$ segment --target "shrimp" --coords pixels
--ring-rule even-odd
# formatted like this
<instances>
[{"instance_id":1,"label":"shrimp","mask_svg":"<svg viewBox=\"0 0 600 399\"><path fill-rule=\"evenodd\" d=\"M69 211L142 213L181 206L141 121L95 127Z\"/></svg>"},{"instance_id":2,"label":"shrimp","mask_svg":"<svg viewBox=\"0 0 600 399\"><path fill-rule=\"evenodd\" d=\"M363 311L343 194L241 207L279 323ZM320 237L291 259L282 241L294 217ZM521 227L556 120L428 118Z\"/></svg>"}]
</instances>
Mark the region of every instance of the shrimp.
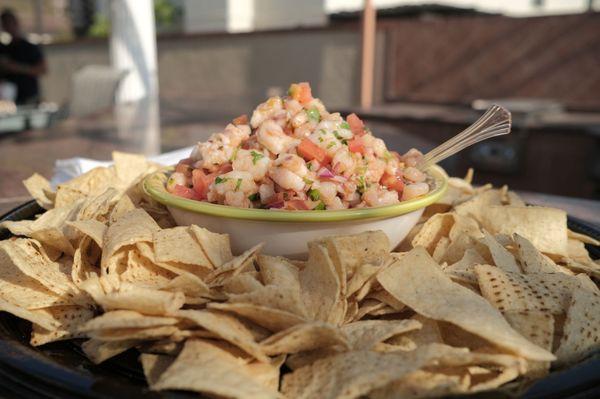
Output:
<instances>
[{"instance_id":1,"label":"shrimp","mask_svg":"<svg viewBox=\"0 0 600 399\"><path fill-rule=\"evenodd\" d=\"M280 97L271 97L265 102L261 104L255 109L253 113L250 121L252 128L257 128L264 122L270 119L278 119L285 116L286 112L283 108L283 102Z\"/></svg>"},{"instance_id":2,"label":"shrimp","mask_svg":"<svg viewBox=\"0 0 600 399\"><path fill-rule=\"evenodd\" d=\"M236 170L218 176L209 188L208 199L211 202L226 203L227 198L226 195L229 192L238 192L247 197L257 192L258 192L258 187L254 181L252 174L246 171L234 171ZM237 198L240 196L234 196Z\"/></svg>"},{"instance_id":3,"label":"shrimp","mask_svg":"<svg viewBox=\"0 0 600 399\"><path fill-rule=\"evenodd\" d=\"M266 203L275 195L273 180L267 179L259 186L259 188L258 192L260 197L261 203L265 204Z\"/></svg>"},{"instance_id":4,"label":"shrimp","mask_svg":"<svg viewBox=\"0 0 600 399\"><path fill-rule=\"evenodd\" d=\"M235 155L232 164L233 170L250 172L252 174L254 181L259 181L264 178L271 164L271 160L268 155L256 150L251 150L239 149Z\"/></svg>"},{"instance_id":5,"label":"shrimp","mask_svg":"<svg viewBox=\"0 0 600 399\"><path fill-rule=\"evenodd\" d=\"M313 183L312 188L318 190L320 195L320 199L327 205L333 204L336 197L337 199L338 188L336 184L332 182L326 181L318 181Z\"/></svg>"},{"instance_id":6,"label":"shrimp","mask_svg":"<svg viewBox=\"0 0 600 399\"><path fill-rule=\"evenodd\" d=\"M367 157L367 170L365 174L365 179L367 183L375 183L379 182L385 171L386 167L386 162L379 158L371 157Z\"/></svg>"},{"instance_id":7,"label":"shrimp","mask_svg":"<svg viewBox=\"0 0 600 399\"><path fill-rule=\"evenodd\" d=\"M338 174L342 174L346 176L351 175L354 171L356 164L356 162L352 154L345 148L341 148L334 156L332 162L333 170Z\"/></svg>"},{"instance_id":8,"label":"shrimp","mask_svg":"<svg viewBox=\"0 0 600 399\"><path fill-rule=\"evenodd\" d=\"M216 171L220 165L230 160L235 150L243 141L248 139L250 134L250 127L247 125L242 125L236 126L232 124L228 124L223 132L212 134L208 141L199 143L193 150L190 158L199 163L199 166L211 171Z\"/></svg>"},{"instance_id":9,"label":"shrimp","mask_svg":"<svg viewBox=\"0 0 600 399\"><path fill-rule=\"evenodd\" d=\"M269 174L272 180L276 183L283 188L287 190L293 190L297 192L303 191L305 184L304 180L299 176L288 169L281 167L275 167L277 168L272 168Z\"/></svg>"},{"instance_id":10,"label":"shrimp","mask_svg":"<svg viewBox=\"0 0 600 399\"><path fill-rule=\"evenodd\" d=\"M294 154L281 154L275 161L275 165L289 170L300 177L305 177L308 173L308 169L305 160L299 156Z\"/></svg>"},{"instance_id":11,"label":"shrimp","mask_svg":"<svg viewBox=\"0 0 600 399\"><path fill-rule=\"evenodd\" d=\"M383 188L378 188L377 186L373 185L363 193L362 199L364 200L367 206L375 207L378 206L391 205L399 202L398 193L395 191L390 191Z\"/></svg>"},{"instance_id":12,"label":"shrimp","mask_svg":"<svg viewBox=\"0 0 600 399\"><path fill-rule=\"evenodd\" d=\"M256 134L258 142L272 153L277 154L284 152L298 144L298 140L286 135L280 125L270 119L261 124Z\"/></svg>"},{"instance_id":13,"label":"shrimp","mask_svg":"<svg viewBox=\"0 0 600 399\"><path fill-rule=\"evenodd\" d=\"M412 182L418 183L423 182L426 180L426 175L415 167L410 166L403 170L403 176L408 180Z\"/></svg>"},{"instance_id":14,"label":"shrimp","mask_svg":"<svg viewBox=\"0 0 600 399\"><path fill-rule=\"evenodd\" d=\"M429 191L429 185L423 181L419 183L415 183L406 185L403 191L402 196L402 201L408 200L427 194Z\"/></svg>"}]
</instances>

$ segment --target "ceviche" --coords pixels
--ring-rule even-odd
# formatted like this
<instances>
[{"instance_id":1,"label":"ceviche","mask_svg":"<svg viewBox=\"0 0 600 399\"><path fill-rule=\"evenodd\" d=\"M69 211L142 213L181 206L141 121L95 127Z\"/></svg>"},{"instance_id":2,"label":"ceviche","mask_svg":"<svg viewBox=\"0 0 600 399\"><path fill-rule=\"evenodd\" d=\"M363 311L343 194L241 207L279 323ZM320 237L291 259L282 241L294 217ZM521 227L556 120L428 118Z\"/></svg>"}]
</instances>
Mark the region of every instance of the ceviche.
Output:
<instances>
[{"instance_id":1,"label":"ceviche","mask_svg":"<svg viewBox=\"0 0 600 399\"><path fill-rule=\"evenodd\" d=\"M171 193L185 198L238 207L298 210L331 210L390 205L427 194L430 190L427 175L415 167L423 154L413 148L403 155L387 149L384 141L374 136L355 113L344 118L338 113L329 113L321 101L312 96L310 85L304 82L291 85L287 96L270 98L255 109L249 119L246 114L236 118L221 132L212 134L208 141L197 143L189 158L180 161L167 181L167 190Z\"/></svg>"}]
</instances>

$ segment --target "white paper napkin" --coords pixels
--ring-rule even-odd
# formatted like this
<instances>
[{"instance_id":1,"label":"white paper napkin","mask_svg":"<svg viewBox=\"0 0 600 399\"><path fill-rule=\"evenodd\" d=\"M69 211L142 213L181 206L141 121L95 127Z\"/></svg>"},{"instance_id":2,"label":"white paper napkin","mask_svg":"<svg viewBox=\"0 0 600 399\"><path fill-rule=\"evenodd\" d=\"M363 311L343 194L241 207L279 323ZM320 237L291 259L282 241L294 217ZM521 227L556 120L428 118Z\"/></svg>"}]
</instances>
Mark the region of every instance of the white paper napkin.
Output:
<instances>
[{"instance_id":1,"label":"white paper napkin","mask_svg":"<svg viewBox=\"0 0 600 399\"><path fill-rule=\"evenodd\" d=\"M57 160L55 163L54 174L51 180L52 187L69 180L99 166L108 166L113 163L110 161L100 161L87 158L76 157L74 158ZM152 161L164 165L174 165L180 160L188 157L191 152L193 147L186 147L184 148L161 154L156 156L148 157Z\"/></svg>"}]
</instances>

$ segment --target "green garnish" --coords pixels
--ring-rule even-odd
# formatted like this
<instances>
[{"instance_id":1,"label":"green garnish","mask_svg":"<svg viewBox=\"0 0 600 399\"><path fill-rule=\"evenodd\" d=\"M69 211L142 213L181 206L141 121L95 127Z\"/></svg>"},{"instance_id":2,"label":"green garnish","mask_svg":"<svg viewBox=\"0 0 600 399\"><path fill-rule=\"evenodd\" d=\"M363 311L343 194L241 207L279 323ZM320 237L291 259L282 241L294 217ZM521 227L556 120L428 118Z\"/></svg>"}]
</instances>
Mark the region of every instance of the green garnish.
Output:
<instances>
[{"instance_id":1,"label":"green garnish","mask_svg":"<svg viewBox=\"0 0 600 399\"><path fill-rule=\"evenodd\" d=\"M318 138L319 142L323 142L324 141L322 137L320 137Z\"/></svg>"},{"instance_id":2,"label":"green garnish","mask_svg":"<svg viewBox=\"0 0 600 399\"><path fill-rule=\"evenodd\" d=\"M326 208L325 204L322 202L321 202L314 208L312 209L315 210L325 210Z\"/></svg>"},{"instance_id":3,"label":"green garnish","mask_svg":"<svg viewBox=\"0 0 600 399\"><path fill-rule=\"evenodd\" d=\"M215 184L220 184L225 182L229 180L229 178L226 178L216 177L215 182Z\"/></svg>"},{"instance_id":4,"label":"green garnish","mask_svg":"<svg viewBox=\"0 0 600 399\"><path fill-rule=\"evenodd\" d=\"M306 111L308 118L316 122L319 122L321 118L321 116L319 112L316 108L312 108Z\"/></svg>"},{"instance_id":5,"label":"green garnish","mask_svg":"<svg viewBox=\"0 0 600 399\"><path fill-rule=\"evenodd\" d=\"M321 129L319 130L320 134L325 135L327 133L325 129Z\"/></svg>"},{"instance_id":6,"label":"green garnish","mask_svg":"<svg viewBox=\"0 0 600 399\"><path fill-rule=\"evenodd\" d=\"M309 197L312 201L316 201L320 200L320 194L319 190L315 189L312 189L308 191L308 195Z\"/></svg>"},{"instance_id":7,"label":"green garnish","mask_svg":"<svg viewBox=\"0 0 600 399\"><path fill-rule=\"evenodd\" d=\"M251 151L252 161L254 165L255 165L257 161L265 157L264 156L262 153L257 152L253 150Z\"/></svg>"},{"instance_id":8,"label":"green garnish","mask_svg":"<svg viewBox=\"0 0 600 399\"><path fill-rule=\"evenodd\" d=\"M241 147L236 147L233 152L232 157L231 156L230 161L234 161L236 159L238 152L240 148Z\"/></svg>"},{"instance_id":9,"label":"green garnish","mask_svg":"<svg viewBox=\"0 0 600 399\"><path fill-rule=\"evenodd\" d=\"M390 152L386 150L384 154L384 160L385 158L386 162L389 162L392 158L392 156Z\"/></svg>"},{"instance_id":10,"label":"green garnish","mask_svg":"<svg viewBox=\"0 0 600 399\"><path fill-rule=\"evenodd\" d=\"M359 184L358 184L357 188L360 193L361 191L361 193L365 191L366 187L365 177L363 176L359 176L358 179Z\"/></svg>"},{"instance_id":11,"label":"green garnish","mask_svg":"<svg viewBox=\"0 0 600 399\"><path fill-rule=\"evenodd\" d=\"M313 181L309 179L304 177L303 180L306 183L304 184L310 185L314 182Z\"/></svg>"},{"instance_id":12,"label":"green garnish","mask_svg":"<svg viewBox=\"0 0 600 399\"><path fill-rule=\"evenodd\" d=\"M308 162L307 164L307 168L310 172L311 171L313 166L312 162Z\"/></svg>"},{"instance_id":13,"label":"green garnish","mask_svg":"<svg viewBox=\"0 0 600 399\"><path fill-rule=\"evenodd\" d=\"M338 131L336 130L334 130L333 133L335 137L339 140L343 140L343 139L342 135L341 137Z\"/></svg>"},{"instance_id":14,"label":"green garnish","mask_svg":"<svg viewBox=\"0 0 600 399\"><path fill-rule=\"evenodd\" d=\"M250 195L247 197L250 201L255 201L259 199L259 193L255 193Z\"/></svg>"},{"instance_id":15,"label":"green garnish","mask_svg":"<svg viewBox=\"0 0 600 399\"><path fill-rule=\"evenodd\" d=\"M350 127L348 123L344 121L340 125L341 128L348 130L350 130Z\"/></svg>"},{"instance_id":16,"label":"green garnish","mask_svg":"<svg viewBox=\"0 0 600 399\"><path fill-rule=\"evenodd\" d=\"M328 149L334 146L335 146L336 143L333 141L331 141L327 146L326 148Z\"/></svg>"},{"instance_id":17,"label":"green garnish","mask_svg":"<svg viewBox=\"0 0 600 399\"><path fill-rule=\"evenodd\" d=\"M240 178L238 178L237 181L234 191L240 190L238 189L240 188L242 183L242 179Z\"/></svg>"}]
</instances>

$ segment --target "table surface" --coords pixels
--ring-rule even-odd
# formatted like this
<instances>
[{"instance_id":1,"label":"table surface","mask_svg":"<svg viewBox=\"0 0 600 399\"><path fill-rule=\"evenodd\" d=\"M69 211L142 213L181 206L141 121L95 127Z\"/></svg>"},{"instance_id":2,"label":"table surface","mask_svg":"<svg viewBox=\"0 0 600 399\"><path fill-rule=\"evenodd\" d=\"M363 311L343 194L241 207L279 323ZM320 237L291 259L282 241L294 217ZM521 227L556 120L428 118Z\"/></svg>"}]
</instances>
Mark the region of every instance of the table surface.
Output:
<instances>
[{"instance_id":1,"label":"table surface","mask_svg":"<svg viewBox=\"0 0 600 399\"><path fill-rule=\"evenodd\" d=\"M208 138L211 133L221 130L227 121L220 115L217 120L202 122L176 121L162 110L163 119L160 128L158 118L149 118L147 113L129 109L126 113L117 114L107 113L94 117L81 120L64 120L46 130L29 131L0 135L0 208L0 215L30 199L22 184L23 180L36 172L48 178L52 177L55 160L76 157L84 157L102 160L110 159L112 150L142 153L151 155L180 148ZM600 226L600 201L589 200L537 193L522 192L523 197L528 203L565 209L569 214ZM434 144L419 137L398 132L396 128L385 122L371 122L370 127L392 148L403 151L413 147L425 150L433 148Z\"/></svg>"}]
</instances>

